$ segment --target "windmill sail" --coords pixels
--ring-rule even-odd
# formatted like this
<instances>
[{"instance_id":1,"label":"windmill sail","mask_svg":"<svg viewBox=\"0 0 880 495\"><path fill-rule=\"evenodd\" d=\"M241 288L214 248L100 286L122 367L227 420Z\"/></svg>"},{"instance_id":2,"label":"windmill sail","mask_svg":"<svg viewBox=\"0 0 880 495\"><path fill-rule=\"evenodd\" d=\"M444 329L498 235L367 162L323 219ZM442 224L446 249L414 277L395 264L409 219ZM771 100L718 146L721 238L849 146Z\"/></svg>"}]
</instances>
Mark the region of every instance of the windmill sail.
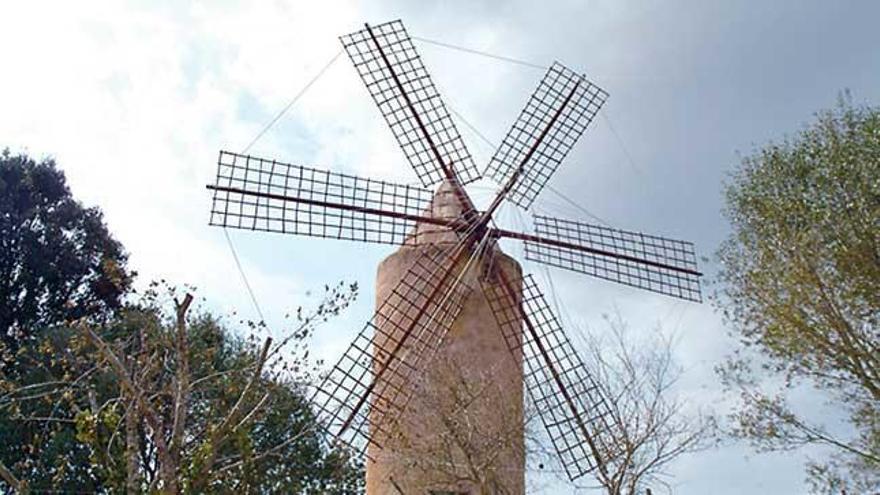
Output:
<instances>
[{"instance_id":1,"label":"windmill sail","mask_svg":"<svg viewBox=\"0 0 880 495\"><path fill-rule=\"evenodd\" d=\"M568 476L572 481L611 461L606 458L608 451L603 439L610 434L606 420L610 412L609 405L598 385L566 336L530 275L520 280L503 280L498 285L483 284L483 289L507 344L516 359L522 358L524 382L532 403L542 422ZM516 301L512 288L522 284L522 301Z\"/></svg>"},{"instance_id":2,"label":"windmill sail","mask_svg":"<svg viewBox=\"0 0 880 495\"><path fill-rule=\"evenodd\" d=\"M209 225L251 230L294 234L318 237L392 244L404 244L412 241L410 233L418 221L433 221L422 217L431 202L431 192L420 188L363 178L222 151L218 160L218 169L215 186L208 186L214 192Z\"/></svg>"},{"instance_id":3,"label":"windmill sail","mask_svg":"<svg viewBox=\"0 0 880 495\"><path fill-rule=\"evenodd\" d=\"M405 251L416 258L310 398L319 421L336 443L350 446L355 453L392 443L410 425L411 400L431 379L429 368L471 295L471 287L461 282L471 265L466 256L479 260L491 284L483 282L483 292L515 362L509 370L516 380L515 405L520 408L519 374L567 474L573 480L618 460L608 421L613 407L575 350L531 277L510 280L504 269L493 270L481 252L497 238L522 239L529 260L692 301L702 299L692 243L536 215L536 235L505 230L494 225L493 216L505 199L528 209L606 101L608 94L581 75L557 63L550 67L493 156L485 172L504 186L487 209L479 214L462 186L481 176L402 22L395 21L366 28L341 37L343 47L425 189L443 182L436 195L424 189L221 151L213 194L210 224L217 226L378 243L418 245Z\"/></svg>"},{"instance_id":4,"label":"windmill sail","mask_svg":"<svg viewBox=\"0 0 880 495\"><path fill-rule=\"evenodd\" d=\"M607 99L608 94L585 78L558 63L553 63L495 153L484 174L505 185L517 174L516 182L506 194L508 200L526 209L530 206Z\"/></svg>"},{"instance_id":5,"label":"windmill sail","mask_svg":"<svg viewBox=\"0 0 880 495\"><path fill-rule=\"evenodd\" d=\"M462 308L471 289L453 276L457 260L448 249L434 248L423 252L386 299L317 389L312 399L320 420L332 436L360 452L369 443L380 446L394 431L396 423L407 406L417 384L417 380L440 345Z\"/></svg>"},{"instance_id":6,"label":"windmill sail","mask_svg":"<svg viewBox=\"0 0 880 495\"><path fill-rule=\"evenodd\" d=\"M525 256L529 260L594 276L626 285L690 301L701 302L700 284L693 244L689 242L544 216L536 215L534 219L536 237L550 242L525 240Z\"/></svg>"},{"instance_id":7,"label":"windmill sail","mask_svg":"<svg viewBox=\"0 0 880 495\"><path fill-rule=\"evenodd\" d=\"M451 172L460 183L467 184L481 177L478 170L433 82L402 23L398 20L363 29L341 37L342 44L408 160L424 186L429 187L449 178L446 173Z\"/></svg>"}]
</instances>

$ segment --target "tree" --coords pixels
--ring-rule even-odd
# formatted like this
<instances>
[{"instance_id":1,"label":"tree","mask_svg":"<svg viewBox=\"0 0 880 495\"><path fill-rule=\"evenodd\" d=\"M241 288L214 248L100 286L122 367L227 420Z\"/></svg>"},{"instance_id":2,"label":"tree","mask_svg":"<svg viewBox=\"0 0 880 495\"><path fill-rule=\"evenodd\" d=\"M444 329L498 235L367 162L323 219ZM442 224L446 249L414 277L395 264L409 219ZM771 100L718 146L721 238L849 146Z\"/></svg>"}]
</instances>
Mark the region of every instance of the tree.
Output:
<instances>
[{"instance_id":1,"label":"tree","mask_svg":"<svg viewBox=\"0 0 880 495\"><path fill-rule=\"evenodd\" d=\"M466 372L467 366L457 361L445 359L433 364L428 387L419 386L408 407L415 407L419 413L416 419L430 437L426 443L420 436L395 438L396 452L411 459L404 472L394 473L400 479L424 477L454 493L494 494L521 493L522 488L515 483L518 466L515 461L524 457L530 469L542 470L558 461L557 454L538 431L543 430L536 405L529 401L526 407L511 407L511 384L491 372L484 376ZM649 339L634 339L620 318L609 321L609 331L586 339L584 359L602 394L607 398L610 413L605 419L608 430L596 433L597 447L604 462L604 470L596 470L595 475L600 490L610 495L649 495L650 487L669 487L665 470L681 456L711 447L715 438L715 422L712 416L690 414L683 399L675 396L673 389L682 372L673 359L673 341L658 332ZM597 489L577 482L574 488ZM532 484L527 493L541 490L540 486ZM561 466L551 472L564 473ZM419 431L408 427L407 432Z\"/></svg>"},{"instance_id":2,"label":"tree","mask_svg":"<svg viewBox=\"0 0 880 495\"><path fill-rule=\"evenodd\" d=\"M191 314L192 296L150 289L138 305L128 307L109 323L98 325L82 319L69 326L68 338L45 342L37 359L51 362L47 372L34 382L1 383L7 390L0 398L0 407L9 414L9 421L34 429L33 442L44 445L61 438L73 449L49 456L30 445L18 446L25 454L0 474L7 483L22 489L100 492L224 493L234 491L266 493L352 493L361 490L362 480L360 464L338 451L328 451L316 418L305 399L304 385L314 372L306 360L305 342L316 326L344 309L356 294L356 287L339 286L328 288L323 301L311 311L297 311L292 328L279 342L259 335L267 331L262 324L248 324L249 336L240 339L224 328L221 321L207 313Z\"/></svg>"},{"instance_id":3,"label":"tree","mask_svg":"<svg viewBox=\"0 0 880 495\"><path fill-rule=\"evenodd\" d=\"M744 347L719 370L726 384L739 391L743 407L735 413L733 434L764 450L787 450L807 444L825 444L833 453L827 460L810 462L807 475L815 491L831 493L851 492L864 493L880 490L880 109L853 105L849 95L843 95L836 109L820 112L812 124L792 138L770 144L745 157L726 185L726 213L733 231L717 253L722 265L719 276L720 290L716 303ZM803 384L825 391L837 409L848 417L853 433L850 437L832 434L823 424L792 405L787 392ZM783 378L779 391L770 393L760 386L756 364L769 375Z\"/></svg>"},{"instance_id":4,"label":"tree","mask_svg":"<svg viewBox=\"0 0 880 495\"><path fill-rule=\"evenodd\" d=\"M127 257L122 247L108 232L99 208L85 208L72 197L64 176L51 158L38 162L23 154L13 155L5 149L0 154L0 338L0 345L4 344L14 352L21 339L27 338L29 330L56 325L86 316L96 318L120 307L123 296L130 286L131 276L126 267Z\"/></svg>"},{"instance_id":5,"label":"tree","mask_svg":"<svg viewBox=\"0 0 880 495\"><path fill-rule=\"evenodd\" d=\"M468 366L452 356L444 355L433 359L428 374L414 385L415 391L407 407L419 413L409 420L418 422L418 428L407 428L408 435L400 430L392 440L396 454L406 456L408 460L406 472L392 473L391 482L396 483L409 478L405 486L413 486L412 479L429 481L418 489L428 492L450 490L455 493L470 493L482 495L505 495L521 492L524 475L521 463L533 449L533 439L530 433L535 418L533 408L524 408L511 399L522 396L511 388L517 385L496 370L478 373L468 372Z\"/></svg>"},{"instance_id":6,"label":"tree","mask_svg":"<svg viewBox=\"0 0 880 495\"><path fill-rule=\"evenodd\" d=\"M610 495L634 495L648 493L659 485L670 489L665 469L681 456L703 450L711 446L715 437L715 421L712 416L687 411L686 402L675 395L673 389L682 373L681 368L675 364L673 340L657 331L651 338L638 341L631 336L625 323L618 318L608 320L609 331L598 337L589 336L586 341L586 359L600 389L608 401L610 413L606 420L608 432L599 435L598 449L601 456L607 461L604 468L596 470L596 478L603 490Z\"/></svg>"}]
</instances>

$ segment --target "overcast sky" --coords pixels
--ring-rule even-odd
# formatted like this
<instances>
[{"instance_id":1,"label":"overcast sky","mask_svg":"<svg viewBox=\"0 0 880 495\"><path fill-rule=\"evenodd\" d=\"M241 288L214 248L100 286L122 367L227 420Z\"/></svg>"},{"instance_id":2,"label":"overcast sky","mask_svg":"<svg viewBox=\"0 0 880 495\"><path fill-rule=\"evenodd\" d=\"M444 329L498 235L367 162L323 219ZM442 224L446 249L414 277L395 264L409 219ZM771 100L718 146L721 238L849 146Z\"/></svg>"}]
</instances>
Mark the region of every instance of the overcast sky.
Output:
<instances>
[{"instance_id":1,"label":"overcast sky","mask_svg":"<svg viewBox=\"0 0 880 495\"><path fill-rule=\"evenodd\" d=\"M722 216L721 182L742 153L801 129L816 110L832 106L841 90L849 88L857 102L880 103L880 3L872 1L634 2L607 1L471 2L372 2L370 7L350 2L217 2L187 5L183 2L0 2L0 146L57 159L78 199L104 210L110 229L127 248L142 282L158 278L197 285L212 309L255 315L221 231L207 226L209 195L203 187L213 179L218 149L240 151L340 48L338 36L371 24L401 18L412 35L548 65L555 59L583 72L612 95L604 109L549 185L610 225L694 241L700 255L710 257L729 230ZM409 183L417 181L347 59L342 56L315 85L249 152L290 162ZM361 299L344 317L322 328L314 344L316 353L333 361L372 312L374 267L393 248L250 232L230 233L267 320L277 327L286 310L314 299L308 292L338 280L357 281L364 289ZM712 306L675 301L562 271L547 271L525 264L544 283L549 272L564 311L563 320L573 334L604 331L602 315L619 312L637 333L658 326L678 336L678 356L686 374L677 391L696 409L725 404L712 369L734 346ZM420 42L419 48L447 103L494 143L501 139L543 72ZM803 453L755 455L739 444L682 459L672 470L676 494L804 493ZM545 192L534 207L538 212L587 221L586 213ZM485 164L494 150L459 123L462 134L479 164ZM527 228L530 214L509 205L500 214L508 227ZM484 197L496 186L486 181L471 189ZM822 414L822 398L806 396L801 399ZM547 484L546 492L567 493L571 489ZM700 267L710 275L715 269L711 259ZM505 246L522 260L520 248Z\"/></svg>"}]
</instances>

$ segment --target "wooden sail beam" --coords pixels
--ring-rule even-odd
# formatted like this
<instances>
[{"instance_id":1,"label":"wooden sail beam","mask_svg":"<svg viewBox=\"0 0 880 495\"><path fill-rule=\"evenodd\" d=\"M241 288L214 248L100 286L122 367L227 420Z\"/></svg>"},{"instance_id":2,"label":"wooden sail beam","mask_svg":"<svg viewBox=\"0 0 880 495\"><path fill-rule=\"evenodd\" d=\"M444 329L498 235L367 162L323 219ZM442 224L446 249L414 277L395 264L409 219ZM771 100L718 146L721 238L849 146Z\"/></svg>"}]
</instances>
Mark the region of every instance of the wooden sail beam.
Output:
<instances>
[{"instance_id":1,"label":"wooden sail beam","mask_svg":"<svg viewBox=\"0 0 880 495\"><path fill-rule=\"evenodd\" d=\"M357 206L340 203L303 198L273 193L251 191L239 188L211 185L206 185L207 189L215 191L226 192L264 198L357 212L442 226L462 232L472 228L470 224L457 220L450 220L391 211L374 208ZM490 236L497 238L508 238L521 240L613 258L695 276L702 276L702 272L628 255L590 247L555 239L497 228L490 228L488 232Z\"/></svg>"}]
</instances>

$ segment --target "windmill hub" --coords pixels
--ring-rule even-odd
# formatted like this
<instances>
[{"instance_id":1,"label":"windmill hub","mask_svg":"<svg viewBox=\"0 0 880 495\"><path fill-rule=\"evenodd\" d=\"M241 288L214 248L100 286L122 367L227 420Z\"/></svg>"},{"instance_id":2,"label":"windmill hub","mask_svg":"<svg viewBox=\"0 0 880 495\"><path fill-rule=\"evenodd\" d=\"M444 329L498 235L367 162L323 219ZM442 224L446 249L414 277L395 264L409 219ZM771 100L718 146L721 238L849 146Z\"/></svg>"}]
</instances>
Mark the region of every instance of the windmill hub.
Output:
<instances>
[{"instance_id":1,"label":"windmill hub","mask_svg":"<svg viewBox=\"0 0 880 495\"><path fill-rule=\"evenodd\" d=\"M469 225L464 220L466 210L466 194L460 186L454 181L444 180L437 189L423 215L426 218L447 223L447 224L424 221L417 221L411 235L412 242L416 244L456 244L459 240L459 232L449 226L461 222L461 229L465 229Z\"/></svg>"}]
</instances>

